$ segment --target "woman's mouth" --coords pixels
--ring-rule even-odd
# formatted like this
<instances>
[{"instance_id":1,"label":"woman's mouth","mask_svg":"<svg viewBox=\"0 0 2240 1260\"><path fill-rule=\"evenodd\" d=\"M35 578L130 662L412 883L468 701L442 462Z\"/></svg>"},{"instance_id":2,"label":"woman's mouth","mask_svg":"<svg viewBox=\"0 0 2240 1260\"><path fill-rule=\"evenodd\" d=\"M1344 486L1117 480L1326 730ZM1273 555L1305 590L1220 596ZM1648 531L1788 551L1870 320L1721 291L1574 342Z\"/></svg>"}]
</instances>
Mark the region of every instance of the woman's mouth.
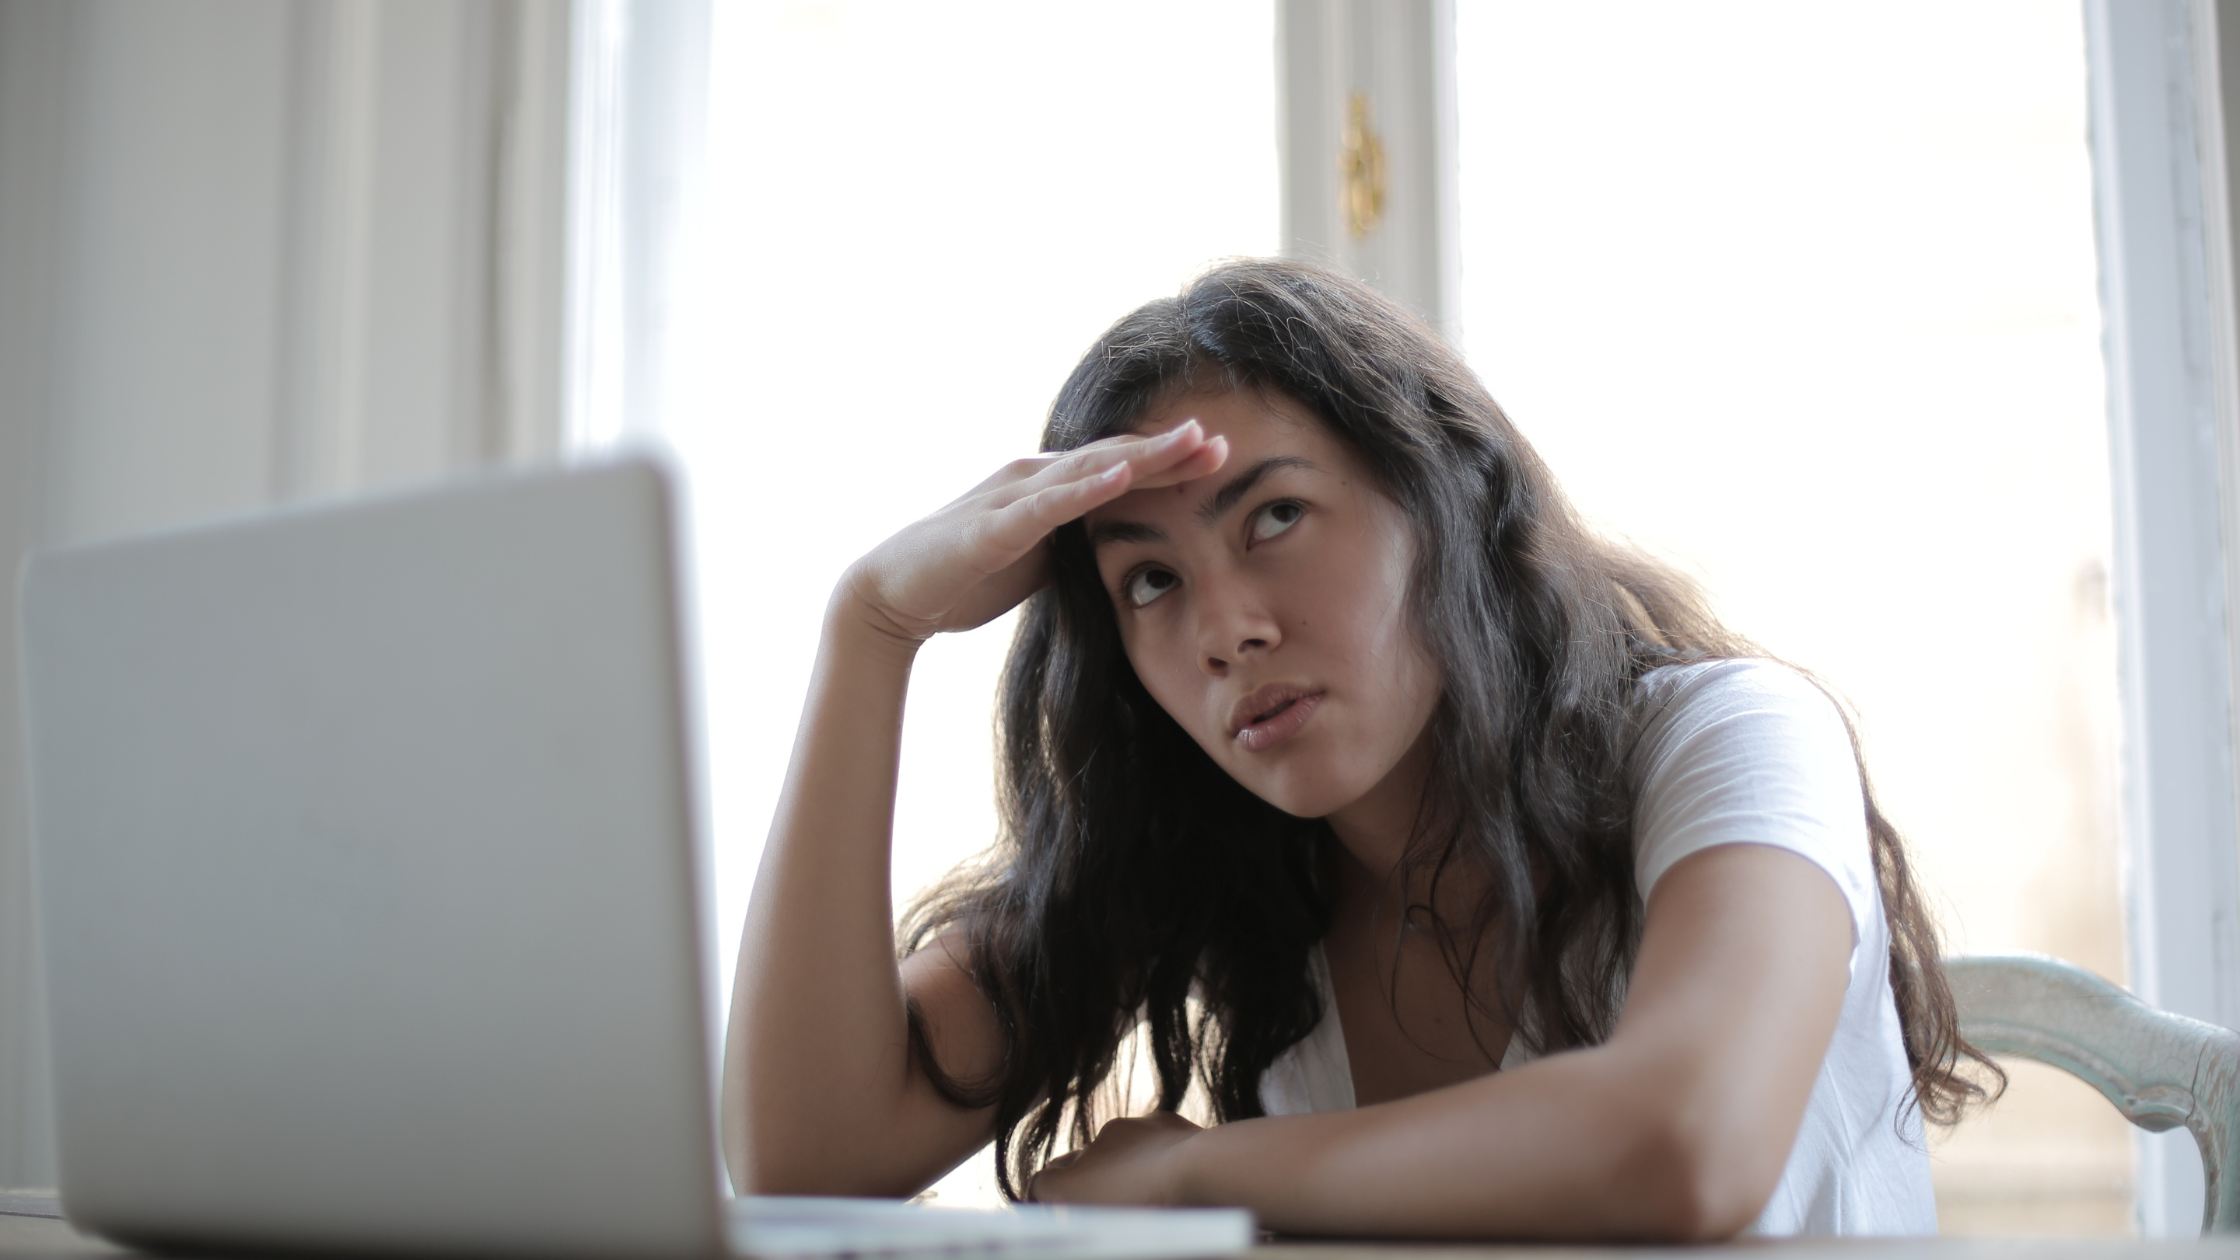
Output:
<instances>
[{"instance_id":1,"label":"woman's mouth","mask_svg":"<svg viewBox=\"0 0 2240 1260\"><path fill-rule=\"evenodd\" d=\"M1292 684L1270 684L1254 691L1236 705L1232 715L1233 738L1246 752L1259 752L1271 748L1293 737L1307 723L1323 698L1323 693Z\"/></svg>"}]
</instances>

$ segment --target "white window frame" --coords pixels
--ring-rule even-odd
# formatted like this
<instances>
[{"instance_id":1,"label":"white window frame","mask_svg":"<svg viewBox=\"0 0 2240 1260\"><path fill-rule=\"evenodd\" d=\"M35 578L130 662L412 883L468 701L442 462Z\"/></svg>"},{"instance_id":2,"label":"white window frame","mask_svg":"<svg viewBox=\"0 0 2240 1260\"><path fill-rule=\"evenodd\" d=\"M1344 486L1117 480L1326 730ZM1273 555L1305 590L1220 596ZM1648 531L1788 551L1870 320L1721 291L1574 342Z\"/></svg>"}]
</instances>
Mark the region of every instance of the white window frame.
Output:
<instances>
[{"instance_id":1,"label":"white window frame","mask_svg":"<svg viewBox=\"0 0 2240 1260\"><path fill-rule=\"evenodd\" d=\"M2236 642L2227 611L2236 587L2230 538L2235 517L2235 358L2229 205L2217 47L2218 5L2211 0L2085 0L2092 139L2107 367L2115 548L2113 573L2122 714L2122 807L2131 988L2156 1006L2223 1025L2240 1024L2240 835L2236 835L2233 687ZM2183 1132L2140 1139L2137 1192L2141 1227L2148 1236L2191 1236L2201 1221L2201 1169Z\"/></svg>"},{"instance_id":2,"label":"white window frame","mask_svg":"<svg viewBox=\"0 0 2240 1260\"><path fill-rule=\"evenodd\" d=\"M1283 237L1285 254L1328 265L1366 279L1424 316L1459 346L1459 207L1456 178L1456 106L1453 0L1277 0L1277 41ZM1340 157L1353 99L1358 94L1368 106L1368 129L1384 153L1383 210L1377 223L1364 233L1352 230L1341 211Z\"/></svg>"},{"instance_id":3,"label":"white window frame","mask_svg":"<svg viewBox=\"0 0 2240 1260\"><path fill-rule=\"evenodd\" d=\"M575 0L570 135L566 399L564 445L570 451L589 452L657 433L676 384L674 365L682 288L677 259L688 250L689 214L700 175L712 11L708 0Z\"/></svg>"}]
</instances>

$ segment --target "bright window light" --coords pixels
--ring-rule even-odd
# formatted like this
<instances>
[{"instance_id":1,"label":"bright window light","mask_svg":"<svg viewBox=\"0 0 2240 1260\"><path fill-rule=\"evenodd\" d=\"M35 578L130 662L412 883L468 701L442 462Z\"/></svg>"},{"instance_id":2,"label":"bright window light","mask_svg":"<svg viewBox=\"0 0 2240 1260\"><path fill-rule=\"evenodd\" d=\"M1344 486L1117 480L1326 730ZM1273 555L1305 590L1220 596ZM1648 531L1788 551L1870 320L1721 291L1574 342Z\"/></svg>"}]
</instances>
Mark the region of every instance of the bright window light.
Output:
<instances>
[{"instance_id":1,"label":"bright window light","mask_svg":"<svg viewBox=\"0 0 2240 1260\"><path fill-rule=\"evenodd\" d=\"M875 0L718 4L714 14L702 197L685 257L676 390L665 428L692 475L724 991L740 922L793 737L827 597L846 566L880 540L1034 448L1049 402L1081 353L1112 321L1222 256L1273 254L1278 245L1273 6L1265 0L1156 0L1115 7L970 0L934 5ZM894 882L898 903L994 838L992 700L1011 617L967 635L942 637L922 653L912 682L897 810ZM944 1184L943 1203L986 1196L966 1179Z\"/></svg>"},{"instance_id":2,"label":"bright window light","mask_svg":"<svg viewBox=\"0 0 2240 1260\"><path fill-rule=\"evenodd\" d=\"M2082 17L2077 4L2024 0L1918 0L1876 5L1620 0L1589 6L1457 0L1465 324L1470 360L1590 516L1700 576L1734 627L1823 677L1856 703L1877 789L1913 845L1955 951L2041 949L2121 979L2124 962L2116 844L2113 651L2105 596L2110 524ZM2031 1085L1939 1153L1939 1196L1948 1230L2122 1232L2130 1227L2128 1129L2089 1089ZM1998 1214L2008 1190L2039 1197L2031 1217Z\"/></svg>"}]
</instances>

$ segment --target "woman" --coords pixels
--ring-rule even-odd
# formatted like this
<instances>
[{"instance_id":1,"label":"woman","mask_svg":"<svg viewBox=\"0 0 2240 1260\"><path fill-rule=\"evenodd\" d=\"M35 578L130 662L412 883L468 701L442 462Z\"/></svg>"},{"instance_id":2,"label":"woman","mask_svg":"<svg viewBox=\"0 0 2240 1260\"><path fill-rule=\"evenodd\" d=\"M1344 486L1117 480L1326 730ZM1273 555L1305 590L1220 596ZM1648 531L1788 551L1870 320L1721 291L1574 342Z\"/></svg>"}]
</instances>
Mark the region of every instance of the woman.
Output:
<instances>
[{"instance_id":1,"label":"woman","mask_svg":"<svg viewBox=\"0 0 2240 1260\"><path fill-rule=\"evenodd\" d=\"M1685 583L1583 529L1538 459L1468 370L1422 323L1362 285L1298 264L1246 260L1123 318L1084 357L1054 404L1043 447L863 557L835 591L793 762L746 919L725 1067L725 1150L742 1191L902 1195L921 1189L993 1137L1006 1189L1053 1201L1243 1204L1279 1231L1365 1235L1711 1238L1740 1232L1931 1232L1935 1227L1920 1121L1949 1122L1973 1093L1934 941L1897 835L1876 809L1843 716L1811 683L1724 631ZM1001 695L1004 834L987 865L961 872L915 909L898 966L890 934L889 831L907 672L926 638L980 625L1025 600ZM1160 1110L1114 1120L1105 1104L1120 1045L1146 1030ZM1196 1081L1219 1124L1201 1129L1174 1114Z\"/></svg>"}]
</instances>

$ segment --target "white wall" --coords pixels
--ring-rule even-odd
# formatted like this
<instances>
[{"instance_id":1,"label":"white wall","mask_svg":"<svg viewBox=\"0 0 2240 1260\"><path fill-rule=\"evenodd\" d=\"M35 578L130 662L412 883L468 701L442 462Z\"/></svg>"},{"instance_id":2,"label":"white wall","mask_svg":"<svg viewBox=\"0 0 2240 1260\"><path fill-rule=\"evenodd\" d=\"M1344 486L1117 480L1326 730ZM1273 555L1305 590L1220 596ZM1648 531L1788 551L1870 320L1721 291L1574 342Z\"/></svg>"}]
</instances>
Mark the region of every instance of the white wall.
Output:
<instances>
[{"instance_id":1,"label":"white wall","mask_svg":"<svg viewBox=\"0 0 2240 1260\"><path fill-rule=\"evenodd\" d=\"M567 4L562 0L203 0L191 5L102 0L0 0L0 559L11 575L27 548L158 527L277 502L557 451ZM54 1168L29 885L12 580L0 598L0 936L0 1188L49 1185Z\"/></svg>"}]
</instances>

